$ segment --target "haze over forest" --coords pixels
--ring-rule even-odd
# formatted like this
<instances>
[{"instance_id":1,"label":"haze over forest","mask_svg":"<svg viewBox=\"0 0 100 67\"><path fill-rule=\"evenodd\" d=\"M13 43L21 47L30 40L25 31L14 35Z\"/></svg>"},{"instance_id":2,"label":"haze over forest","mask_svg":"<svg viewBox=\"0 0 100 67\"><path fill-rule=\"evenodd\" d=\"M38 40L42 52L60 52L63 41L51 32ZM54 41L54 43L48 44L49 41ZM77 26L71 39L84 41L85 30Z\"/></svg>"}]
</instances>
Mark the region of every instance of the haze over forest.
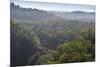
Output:
<instances>
[{"instance_id":1,"label":"haze over forest","mask_svg":"<svg viewBox=\"0 0 100 67\"><path fill-rule=\"evenodd\" d=\"M95 61L95 6L93 5L83 5L69 4L51 3L38 2L24 1L11 1L10 4L10 21L11 25L10 30L11 37L10 42L11 40L11 66L22 66L33 65L52 64L68 63L79 62L88 62Z\"/></svg>"}]
</instances>

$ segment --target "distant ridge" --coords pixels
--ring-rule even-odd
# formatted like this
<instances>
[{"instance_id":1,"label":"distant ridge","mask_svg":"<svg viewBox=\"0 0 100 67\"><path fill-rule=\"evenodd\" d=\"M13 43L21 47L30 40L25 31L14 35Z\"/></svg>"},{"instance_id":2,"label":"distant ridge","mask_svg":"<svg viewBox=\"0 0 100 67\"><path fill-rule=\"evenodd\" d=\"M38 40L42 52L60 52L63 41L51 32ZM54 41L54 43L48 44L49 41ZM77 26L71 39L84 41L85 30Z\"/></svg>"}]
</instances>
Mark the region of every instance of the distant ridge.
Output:
<instances>
[{"instance_id":1,"label":"distant ridge","mask_svg":"<svg viewBox=\"0 0 100 67\"><path fill-rule=\"evenodd\" d=\"M84 13L82 14L86 13L95 14L95 12L91 12L79 11L72 11L72 13L80 13L78 14Z\"/></svg>"},{"instance_id":2,"label":"distant ridge","mask_svg":"<svg viewBox=\"0 0 100 67\"><path fill-rule=\"evenodd\" d=\"M10 2L10 8L11 6L10 13L11 19L15 20L19 22L32 22L36 20L36 21L39 20L37 21L41 20L50 19L57 18L61 18L67 20L76 20L87 21L91 22L89 21L94 21L95 19L94 20L95 15L94 17L95 13L96 12L92 12L78 11L74 11L70 12L66 11L67 12L52 11L48 11L42 10L35 8L34 9L30 8L27 8L23 7L25 8L18 6L20 5L16 5L12 2L11 4Z\"/></svg>"},{"instance_id":3,"label":"distant ridge","mask_svg":"<svg viewBox=\"0 0 100 67\"><path fill-rule=\"evenodd\" d=\"M18 6L20 5L15 5L12 1L12 3L10 3L10 10L11 12L10 13L11 19L15 19L21 21L28 21L39 20L49 18L55 16L51 13L49 13L46 11L35 8L34 9L30 8L25 8Z\"/></svg>"}]
</instances>

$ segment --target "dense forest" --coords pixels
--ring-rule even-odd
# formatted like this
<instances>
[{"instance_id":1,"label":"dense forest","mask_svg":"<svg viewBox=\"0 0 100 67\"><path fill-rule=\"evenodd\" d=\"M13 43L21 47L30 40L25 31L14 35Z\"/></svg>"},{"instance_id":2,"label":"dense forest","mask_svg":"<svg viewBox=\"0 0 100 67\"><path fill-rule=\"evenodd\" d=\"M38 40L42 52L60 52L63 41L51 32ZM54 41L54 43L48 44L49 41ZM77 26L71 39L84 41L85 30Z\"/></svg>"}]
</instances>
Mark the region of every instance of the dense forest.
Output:
<instances>
[{"instance_id":1,"label":"dense forest","mask_svg":"<svg viewBox=\"0 0 100 67\"><path fill-rule=\"evenodd\" d=\"M94 20L90 20L90 17L89 20L88 22L86 18L86 21L77 19L78 20L72 19L66 19L62 17L55 15L55 13L43 11L41 10L35 9L21 8L20 6L16 5L13 4L15 3L11 3L11 19L10 21L11 25L10 29L11 35L11 66L15 66L32 65L50 64L66 63L77 62L84 62L95 61L95 22ZM21 12L24 12L22 13L24 14L17 14ZM33 14L28 14L27 16L27 13L31 13ZM27 12L26 15L24 13L26 12ZM82 13L84 14L83 11ZM35 14L37 15L34 15ZM32 18L29 18L30 17Z\"/></svg>"}]
</instances>

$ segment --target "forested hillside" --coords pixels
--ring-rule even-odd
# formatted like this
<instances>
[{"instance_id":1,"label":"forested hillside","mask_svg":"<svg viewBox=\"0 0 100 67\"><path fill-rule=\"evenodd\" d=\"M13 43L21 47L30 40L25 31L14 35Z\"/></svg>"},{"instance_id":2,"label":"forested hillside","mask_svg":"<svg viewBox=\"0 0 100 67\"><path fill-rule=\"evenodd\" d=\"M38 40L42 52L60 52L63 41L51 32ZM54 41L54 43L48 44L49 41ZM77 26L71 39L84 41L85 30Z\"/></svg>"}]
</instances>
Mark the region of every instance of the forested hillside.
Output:
<instances>
[{"instance_id":1,"label":"forested hillside","mask_svg":"<svg viewBox=\"0 0 100 67\"><path fill-rule=\"evenodd\" d=\"M11 65L14 66L32 65L47 64L55 64L62 63L79 62L83 62L94 61L95 59L95 22L94 20L86 21L80 20L76 20L66 19L56 15L57 13L55 14L51 12L44 11L37 9L32 9L22 8L19 6L14 5L14 3L11 3L11 22L10 20L11 25L10 29L11 33ZM30 12L32 14L29 14ZM28 14L26 14L27 12ZM37 15L34 15L35 14Z\"/></svg>"},{"instance_id":2,"label":"forested hillside","mask_svg":"<svg viewBox=\"0 0 100 67\"><path fill-rule=\"evenodd\" d=\"M35 9L29 8L23 8L18 5L14 5L14 3L11 3L10 6L10 14L11 18L17 21L22 22L32 22L34 20L41 20L51 18L55 17L54 16L54 15L45 11L39 9L33 8Z\"/></svg>"}]
</instances>

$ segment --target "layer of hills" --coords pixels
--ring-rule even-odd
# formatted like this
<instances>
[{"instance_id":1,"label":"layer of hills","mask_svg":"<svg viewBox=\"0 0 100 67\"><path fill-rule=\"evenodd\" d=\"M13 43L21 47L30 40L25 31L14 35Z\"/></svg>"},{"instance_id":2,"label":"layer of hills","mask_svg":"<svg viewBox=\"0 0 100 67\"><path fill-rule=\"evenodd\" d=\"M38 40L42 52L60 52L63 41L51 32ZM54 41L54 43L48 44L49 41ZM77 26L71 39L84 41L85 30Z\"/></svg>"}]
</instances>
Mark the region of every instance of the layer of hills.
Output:
<instances>
[{"instance_id":1,"label":"layer of hills","mask_svg":"<svg viewBox=\"0 0 100 67\"><path fill-rule=\"evenodd\" d=\"M39 20L47 18L53 17L54 15L50 13L48 13L45 11L34 8L35 9L29 8L23 8L18 5L16 5L13 3L11 3L10 5L11 9L10 10L11 14L10 12L11 19L18 20L23 22L24 20L25 22L29 21L27 22L35 20Z\"/></svg>"},{"instance_id":2,"label":"layer of hills","mask_svg":"<svg viewBox=\"0 0 100 67\"><path fill-rule=\"evenodd\" d=\"M95 16L94 17L95 13L94 12L90 12L78 11L66 12L52 11L46 11L34 8L35 9L29 8L25 8L18 6L20 5L15 5L14 3L10 3L10 8L11 6L10 13L11 19L13 19L19 22L21 21L22 22L31 22L35 20L41 20L53 18L58 18L58 17L68 20L76 20L87 21L91 22L89 21L93 21L96 19L94 18Z\"/></svg>"}]
</instances>

